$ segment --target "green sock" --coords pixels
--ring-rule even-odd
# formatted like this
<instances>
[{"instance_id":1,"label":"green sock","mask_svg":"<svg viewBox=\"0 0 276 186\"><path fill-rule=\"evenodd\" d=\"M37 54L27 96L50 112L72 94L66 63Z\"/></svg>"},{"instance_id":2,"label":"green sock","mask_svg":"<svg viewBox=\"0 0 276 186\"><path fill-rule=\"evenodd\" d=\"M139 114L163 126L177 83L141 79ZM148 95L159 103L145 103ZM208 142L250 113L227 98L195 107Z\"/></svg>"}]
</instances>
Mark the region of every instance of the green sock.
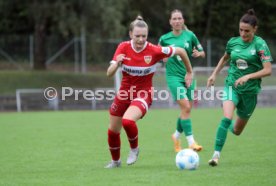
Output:
<instances>
[{"instance_id":1,"label":"green sock","mask_svg":"<svg viewBox=\"0 0 276 186\"><path fill-rule=\"evenodd\" d=\"M179 117L177 121L176 130L180 133L184 132L183 131L181 124L181 121Z\"/></svg>"},{"instance_id":2,"label":"green sock","mask_svg":"<svg viewBox=\"0 0 276 186\"><path fill-rule=\"evenodd\" d=\"M186 119L184 120L180 120L181 125L183 130L185 134L185 136L189 136L192 135L192 124L190 119Z\"/></svg>"},{"instance_id":3,"label":"green sock","mask_svg":"<svg viewBox=\"0 0 276 186\"><path fill-rule=\"evenodd\" d=\"M231 131L234 135L234 130L235 120L231 120L231 123L229 127L229 131Z\"/></svg>"},{"instance_id":4,"label":"green sock","mask_svg":"<svg viewBox=\"0 0 276 186\"><path fill-rule=\"evenodd\" d=\"M227 118L223 118L221 121L216 134L215 149L215 151L221 151L223 147L226 140L227 136L228 129L231 123L231 120Z\"/></svg>"}]
</instances>

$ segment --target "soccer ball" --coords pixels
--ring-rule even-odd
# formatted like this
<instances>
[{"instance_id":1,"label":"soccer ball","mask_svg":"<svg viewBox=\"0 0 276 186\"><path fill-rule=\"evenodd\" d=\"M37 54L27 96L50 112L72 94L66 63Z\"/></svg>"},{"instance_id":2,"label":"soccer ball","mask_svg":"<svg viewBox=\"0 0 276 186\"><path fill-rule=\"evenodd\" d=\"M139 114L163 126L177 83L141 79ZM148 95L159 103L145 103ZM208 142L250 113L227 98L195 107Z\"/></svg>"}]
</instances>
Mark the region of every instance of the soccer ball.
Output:
<instances>
[{"instance_id":1,"label":"soccer ball","mask_svg":"<svg viewBox=\"0 0 276 186\"><path fill-rule=\"evenodd\" d=\"M184 149L177 153L176 158L176 166L181 170L194 170L198 168L199 164L199 157L197 153L191 149Z\"/></svg>"}]
</instances>

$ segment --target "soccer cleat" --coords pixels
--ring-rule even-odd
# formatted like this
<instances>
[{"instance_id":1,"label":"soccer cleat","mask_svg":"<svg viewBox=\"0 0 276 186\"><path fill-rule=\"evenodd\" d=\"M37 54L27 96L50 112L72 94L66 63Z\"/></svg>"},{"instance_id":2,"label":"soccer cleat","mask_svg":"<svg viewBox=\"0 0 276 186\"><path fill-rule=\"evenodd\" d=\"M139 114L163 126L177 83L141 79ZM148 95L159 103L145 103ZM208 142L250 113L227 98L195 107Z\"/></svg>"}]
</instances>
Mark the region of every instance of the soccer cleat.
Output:
<instances>
[{"instance_id":1,"label":"soccer cleat","mask_svg":"<svg viewBox=\"0 0 276 186\"><path fill-rule=\"evenodd\" d=\"M134 164L137 160L138 158L139 152L139 148L135 148L137 149L131 149L128 156L127 160L127 164L130 165Z\"/></svg>"},{"instance_id":2,"label":"soccer cleat","mask_svg":"<svg viewBox=\"0 0 276 186\"><path fill-rule=\"evenodd\" d=\"M214 155L211 160L208 161L208 163L210 166L214 166L213 167L218 165L219 157L218 155Z\"/></svg>"},{"instance_id":3,"label":"soccer cleat","mask_svg":"<svg viewBox=\"0 0 276 186\"><path fill-rule=\"evenodd\" d=\"M174 143L174 148L175 152L180 152L182 148L181 147L181 143L180 139L177 139L173 136L175 135L172 135L172 139Z\"/></svg>"},{"instance_id":4,"label":"soccer cleat","mask_svg":"<svg viewBox=\"0 0 276 186\"><path fill-rule=\"evenodd\" d=\"M112 159L112 161L108 163L108 164L104 167L108 169L113 168L117 168L121 167L121 161L119 160L117 161L113 161Z\"/></svg>"},{"instance_id":5,"label":"soccer cleat","mask_svg":"<svg viewBox=\"0 0 276 186\"><path fill-rule=\"evenodd\" d=\"M194 149L193 150L198 152L202 150L204 148L200 145L198 145L195 141L193 144L189 146L190 149Z\"/></svg>"},{"instance_id":6,"label":"soccer cleat","mask_svg":"<svg viewBox=\"0 0 276 186\"><path fill-rule=\"evenodd\" d=\"M220 159L216 158L214 158L210 160L209 159L208 164L213 167L218 165L218 160Z\"/></svg>"}]
</instances>

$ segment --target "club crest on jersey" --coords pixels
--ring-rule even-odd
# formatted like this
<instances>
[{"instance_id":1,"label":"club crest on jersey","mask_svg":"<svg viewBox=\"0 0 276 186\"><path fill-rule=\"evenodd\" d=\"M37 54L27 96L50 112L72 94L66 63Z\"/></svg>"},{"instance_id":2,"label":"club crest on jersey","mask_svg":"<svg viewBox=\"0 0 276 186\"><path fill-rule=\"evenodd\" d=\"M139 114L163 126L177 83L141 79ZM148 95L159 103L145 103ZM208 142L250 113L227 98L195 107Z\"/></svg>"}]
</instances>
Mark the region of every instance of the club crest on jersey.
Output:
<instances>
[{"instance_id":1,"label":"club crest on jersey","mask_svg":"<svg viewBox=\"0 0 276 186\"><path fill-rule=\"evenodd\" d=\"M256 54L256 50L255 49L251 49L253 50L250 50L251 55L255 55Z\"/></svg>"},{"instance_id":2,"label":"club crest on jersey","mask_svg":"<svg viewBox=\"0 0 276 186\"><path fill-rule=\"evenodd\" d=\"M113 103L111 106L111 110L115 112L115 110L116 112L118 108L117 104Z\"/></svg>"},{"instance_id":3,"label":"club crest on jersey","mask_svg":"<svg viewBox=\"0 0 276 186\"><path fill-rule=\"evenodd\" d=\"M189 43L187 42L185 42L184 45L185 48L189 48Z\"/></svg>"},{"instance_id":4,"label":"club crest on jersey","mask_svg":"<svg viewBox=\"0 0 276 186\"><path fill-rule=\"evenodd\" d=\"M151 62L152 58L152 56L144 56L144 61L148 64Z\"/></svg>"}]
</instances>

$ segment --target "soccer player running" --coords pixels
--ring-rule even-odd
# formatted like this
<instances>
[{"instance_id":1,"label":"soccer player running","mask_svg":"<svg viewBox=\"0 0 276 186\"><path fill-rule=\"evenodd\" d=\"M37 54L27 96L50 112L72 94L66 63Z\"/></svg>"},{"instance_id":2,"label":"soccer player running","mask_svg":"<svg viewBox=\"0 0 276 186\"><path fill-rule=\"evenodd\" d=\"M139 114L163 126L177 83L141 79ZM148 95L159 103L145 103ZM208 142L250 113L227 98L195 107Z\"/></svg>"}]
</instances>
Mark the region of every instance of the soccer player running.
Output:
<instances>
[{"instance_id":1,"label":"soccer player running","mask_svg":"<svg viewBox=\"0 0 276 186\"><path fill-rule=\"evenodd\" d=\"M272 58L269 49L265 41L260 37L255 35L257 28L257 18L253 9L249 9L241 18L239 24L239 37L234 37L229 40L227 44L225 53L219 61L211 76L207 80L207 88L215 84L216 76L228 61L230 63L230 67L228 71L228 75L225 80L225 88L224 86L225 96L223 99L223 110L224 116L220 122L217 130L215 142L214 153L211 160L208 162L210 166L217 166L223 146L226 140L228 129L235 135L240 135L245 127L249 119L252 115L257 103L257 95L260 91L261 87L261 78L271 75L272 68L271 66ZM234 111L237 107L237 120L232 122Z\"/></svg>"},{"instance_id":2,"label":"soccer player running","mask_svg":"<svg viewBox=\"0 0 276 186\"><path fill-rule=\"evenodd\" d=\"M184 49L176 47L165 47L157 46L147 42L148 32L148 27L145 21L140 16L130 24L129 33L131 40L120 43L117 48L109 67L107 70L107 76L112 77L120 65L122 68L122 80L120 88L109 110L110 116L110 122L108 130L108 143L110 152L113 160L107 164L105 168L115 168L121 166L120 153L121 142L120 139L120 132L122 127L123 127L127 135L130 146L130 152L127 160L127 164L130 165L136 162L139 153L138 140L138 130L136 122L145 115L152 102L152 78L156 69L156 63L165 58L175 55L179 55L183 61L187 71L185 78L186 83L189 88L192 80L192 68L188 57Z\"/></svg>"},{"instance_id":3,"label":"soccer player running","mask_svg":"<svg viewBox=\"0 0 276 186\"><path fill-rule=\"evenodd\" d=\"M190 87L185 86L185 81L186 69L180 57L178 56L174 56L169 58L166 62L166 80L171 93L174 99L178 104L180 108L180 115L176 123L176 131L172 135L172 139L174 143L175 152L179 152L181 150L181 146L180 141L181 133L184 132L188 143L188 147L196 151L202 151L202 146L198 145L193 136L192 127L192 123L190 117L190 115L193 103L193 95L195 88L195 80ZM159 40L159 45L164 46L176 46L185 49L187 53L190 61L192 57L196 58L200 57L205 58L205 53L195 34L192 31L188 30L184 22L183 14L180 10L176 9L171 12L171 16L169 21L172 28L172 31L168 33L161 36Z\"/></svg>"}]
</instances>

